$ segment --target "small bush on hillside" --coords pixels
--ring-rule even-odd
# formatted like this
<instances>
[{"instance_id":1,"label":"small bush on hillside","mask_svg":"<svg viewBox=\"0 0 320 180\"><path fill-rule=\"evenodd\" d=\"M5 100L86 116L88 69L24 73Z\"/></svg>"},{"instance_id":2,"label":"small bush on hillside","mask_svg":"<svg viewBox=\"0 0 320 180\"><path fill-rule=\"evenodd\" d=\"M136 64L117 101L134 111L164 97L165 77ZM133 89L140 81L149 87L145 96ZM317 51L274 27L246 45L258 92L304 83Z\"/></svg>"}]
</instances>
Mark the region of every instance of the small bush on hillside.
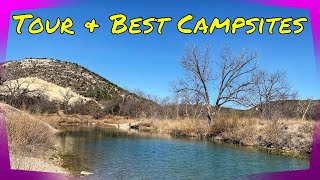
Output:
<instances>
[{"instance_id":1,"label":"small bush on hillside","mask_svg":"<svg viewBox=\"0 0 320 180\"><path fill-rule=\"evenodd\" d=\"M67 113L68 114L73 114L86 115L90 115L94 118L96 119L100 119L104 117L105 117L106 113L95 101L91 100L86 102L82 100L78 100L80 101L75 102L70 108Z\"/></svg>"},{"instance_id":2,"label":"small bush on hillside","mask_svg":"<svg viewBox=\"0 0 320 180\"><path fill-rule=\"evenodd\" d=\"M59 109L59 106L57 102L53 101L43 100L39 100L33 105L28 107L28 111L29 109L30 113L39 114L53 114L58 113Z\"/></svg>"},{"instance_id":3,"label":"small bush on hillside","mask_svg":"<svg viewBox=\"0 0 320 180\"><path fill-rule=\"evenodd\" d=\"M120 108L119 103L116 102L111 100L107 100L109 101L105 101L101 102L101 103L104 108L103 108L106 114L113 115L119 115L120 111Z\"/></svg>"}]
</instances>

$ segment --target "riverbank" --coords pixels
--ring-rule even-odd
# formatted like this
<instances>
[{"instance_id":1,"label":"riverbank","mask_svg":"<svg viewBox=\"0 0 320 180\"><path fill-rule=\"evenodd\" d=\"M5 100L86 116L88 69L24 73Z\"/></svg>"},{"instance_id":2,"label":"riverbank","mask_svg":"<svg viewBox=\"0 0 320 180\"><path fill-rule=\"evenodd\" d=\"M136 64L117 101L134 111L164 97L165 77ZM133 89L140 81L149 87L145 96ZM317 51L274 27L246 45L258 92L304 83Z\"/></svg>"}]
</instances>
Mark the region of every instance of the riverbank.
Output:
<instances>
[{"instance_id":1,"label":"riverbank","mask_svg":"<svg viewBox=\"0 0 320 180\"><path fill-rule=\"evenodd\" d=\"M123 117L113 116L109 116L101 120L95 120L88 116L72 115L73 116L57 115L44 116L42 115L37 118L51 124L54 127L69 125L89 125L93 126L96 125L109 126L117 128L136 128L140 131L149 132L154 132L164 134L169 134L176 137L182 137L204 139L211 141L228 143L236 145L236 146L257 148L263 151L273 154L280 154L293 157L306 158L310 158L314 122L305 120L293 119L265 120L254 118L224 117L217 118L209 128L206 120L192 119L179 119L171 120L149 119L142 118L134 119Z\"/></svg>"},{"instance_id":2,"label":"riverbank","mask_svg":"<svg viewBox=\"0 0 320 180\"><path fill-rule=\"evenodd\" d=\"M48 123L54 127L69 125L96 125L109 126L117 128L128 128L133 127L146 132L153 132L172 135L176 137L182 137L204 139L211 141L228 143L243 147L250 147L257 148L266 152L274 154L280 154L293 157L305 158L309 158L310 156L312 145L312 139L314 122L305 120L294 119L265 120L254 118L224 117L220 117L215 120L209 128L206 120L192 119L180 119L168 120L139 118L135 119L131 119L126 117L114 116L109 116L104 119L99 120L95 120L88 116L72 115L73 116L57 115L49 115L51 116L40 115L37 118Z\"/></svg>"},{"instance_id":3,"label":"riverbank","mask_svg":"<svg viewBox=\"0 0 320 180\"><path fill-rule=\"evenodd\" d=\"M305 121L294 119L286 119L269 121L258 119L234 118L221 118L214 121L209 129L205 120L194 120L190 119L172 120L153 120L143 119L139 130L146 131L155 131L161 133L168 133L174 136L183 137L201 138L210 141L229 143L243 147L254 147L273 154L280 154L288 156L304 158L309 158L311 153L313 129L314 123L311 121Z\"/></svg>"}]
</instances>

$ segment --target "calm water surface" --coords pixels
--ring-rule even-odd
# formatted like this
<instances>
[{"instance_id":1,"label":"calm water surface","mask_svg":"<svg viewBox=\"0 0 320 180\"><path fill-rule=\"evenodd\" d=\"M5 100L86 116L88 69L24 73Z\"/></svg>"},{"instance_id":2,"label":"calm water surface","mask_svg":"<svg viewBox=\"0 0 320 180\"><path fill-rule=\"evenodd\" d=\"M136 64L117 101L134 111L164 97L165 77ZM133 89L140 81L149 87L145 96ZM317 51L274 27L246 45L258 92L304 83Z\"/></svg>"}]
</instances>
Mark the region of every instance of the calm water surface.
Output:
<instances>
[{"instance_id":1,"label":"calm water surface","mask_svg":"<svg viewBox=\"0 0 320 180\"><path fill-rule=\"evenodd\" d=\"M66 131L60 134L59 139L63 149L64 164L67 168L75 173L79 173L84 170L95 174L86 178L91 179L237 179L246 175L266 172L305 169L309 168L309 160L291 158L277 155L272 155L256 150L249 150L224 144L219 144L197 140L179 139L157 134L147 133L140 133L137 131L119 130L114 128L96 127L68 127L61 127Z\"/></svg>"}]
</instances>

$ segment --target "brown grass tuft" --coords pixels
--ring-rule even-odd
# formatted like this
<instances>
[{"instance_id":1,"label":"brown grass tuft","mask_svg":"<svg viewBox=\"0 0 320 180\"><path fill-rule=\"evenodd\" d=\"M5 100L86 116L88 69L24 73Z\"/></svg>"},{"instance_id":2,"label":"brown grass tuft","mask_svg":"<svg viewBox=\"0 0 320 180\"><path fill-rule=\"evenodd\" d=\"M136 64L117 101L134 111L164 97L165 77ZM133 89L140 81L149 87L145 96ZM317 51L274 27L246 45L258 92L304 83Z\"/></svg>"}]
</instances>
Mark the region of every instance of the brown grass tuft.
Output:
<instances>
[{"instance_id":1,"label":"brown grass tuft","mask_svg":"<svg viewBox=\"0 0 320 180\"><path fill-rule=\"evenodd\" d=\"M154 129L162 133L169 133L178 136L192 136L192 137L204 135L207 128L206 120L202 120L190 119L187 118L183 119L168 120L148 119L143 119L142 122L141 127L147 129L152 127Z\"/></svg>"},{"instance_id":2,"label":"brown grass tuft","mask_svg":"<svg viewBox=\"0 0 320 180\"><path fill-rule=\"evenodd\" d=\"M54 139L54 135L53 135L55 131L52 127L47 124L36 119L29 115L17 110L12 109L8 110L8 107L3 107L0 108L4 108L6 119L6 125L8 137L8 141L10 153L17 154L21 153L22 154L31 154L35 152L37 153L41 152L45 152L47 150L55 147Z\"/></svg>"}]
</instances>

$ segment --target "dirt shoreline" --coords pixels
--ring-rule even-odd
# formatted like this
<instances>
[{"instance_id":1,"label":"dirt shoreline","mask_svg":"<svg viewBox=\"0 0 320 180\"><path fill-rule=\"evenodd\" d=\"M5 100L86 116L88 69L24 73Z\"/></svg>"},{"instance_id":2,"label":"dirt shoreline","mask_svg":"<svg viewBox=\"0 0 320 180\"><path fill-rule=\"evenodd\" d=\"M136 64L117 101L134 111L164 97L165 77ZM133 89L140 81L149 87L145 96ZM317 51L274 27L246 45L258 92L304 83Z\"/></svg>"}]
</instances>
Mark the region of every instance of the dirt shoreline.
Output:
<instances>
[{"instance_id":1,"label":"dirt shoreline","mask_svg":"<svg viewBox=\"0 0 320 180\"><path fill-rule=\"evenodd\" d=\"M33 171L50 172L55 173L60 173L69 174L69 172L64 168L62 166L60 158L58 155L58 151L57 154L53 155L49 158L42 157L22 156L10 154L10 158L11 166L12 169L22 170Z\"/></svg>"}]
</instances>

